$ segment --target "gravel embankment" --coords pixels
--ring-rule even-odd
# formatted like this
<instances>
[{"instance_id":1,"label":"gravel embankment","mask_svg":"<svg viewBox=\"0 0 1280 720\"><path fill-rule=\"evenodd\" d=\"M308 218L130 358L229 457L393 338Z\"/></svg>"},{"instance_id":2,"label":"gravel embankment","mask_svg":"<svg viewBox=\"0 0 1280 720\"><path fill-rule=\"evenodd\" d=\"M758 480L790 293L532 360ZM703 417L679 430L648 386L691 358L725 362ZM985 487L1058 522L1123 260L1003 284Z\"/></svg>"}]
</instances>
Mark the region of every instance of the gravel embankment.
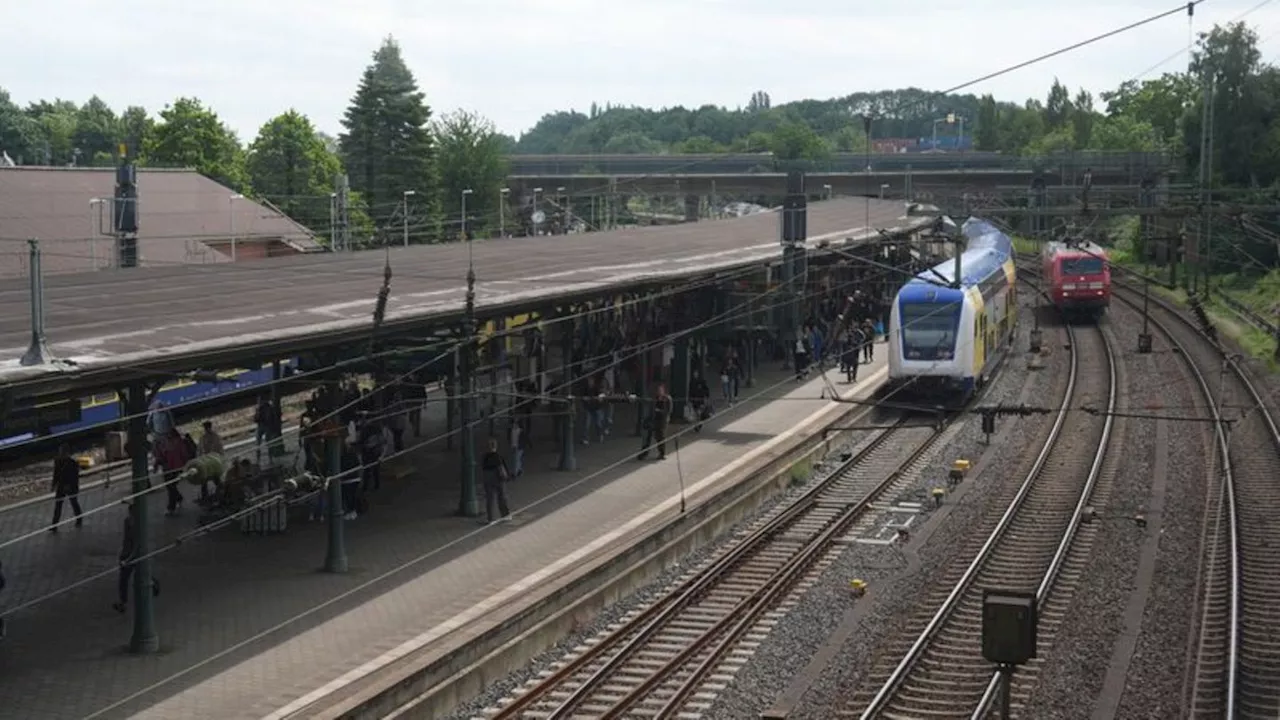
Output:
<instances>
[{"instance_id":1,"label":"gravel embankment","mask_svg":"<svg viewBox=\"0 0 1280 720\"><path fill-rule=\"evenodd\" d=\"M1175 660L1184 654L1195 580L1200 528L1198 517L1204 500L1202 447L1198 446L1200 426L1164 420L1169 445L1164 476L1155 478L1157 419L1123 418L1124 435L1113 442L1121 454L1108 507L1098 507L1098 531L1084 582L1076 591L1056 642L1040 669L1039 682L1022 717L1047 718L1090 718L1105 694L1114 696L1120 688L1107 684L1119 681L1127 664L1131 675L1141 667L1143 690L1131 699L1141 703L1138 716L1122 711L1117 717L1176 717L1180 708L1182 665ZM1141 319L1124 305L1114 305L1109 320L1119 344L1123 381L1123 412L1195 415L1192 389L1182 372L1180 358L1169 353L1137 354L1134 349ZM1153 583L1138 577L1139 559L1154 537L1160 545ZM1140 622L1144 631L1132 656L1116 646L1117 642L1137 631ZM1152 505L1153 490L1163 496L1163 511ZM1147 518L1145 529L1132 519L1138 514ZM1145 595L1145 623L1140 613Z\"/></svg>"},{"instance_id":2,"label":"gravel embankment","mask_svg":"<svg viewBox=\"0 0 1280 720\"><path fill-rule=\"evenodd\" d=\"M954 458L967 458L974 464L974 471L936 524L922 518L905 551L854 543L780 622L749 663L721 695L706 717L719 719L754 717L770 707L826 643L838 624L857 605L857 628L813 681L790 717L828 720L852 694L876 658L877 652L891 633L900 632L924 589L947 563L970 560L956 557L956 551L973 532L995 491L1013 481L1028 447L1035 444L1047 427L1045 418L999 420L991 446L986 445L977 417L959 426L918 477L916 489L925 493L943 483ZM1009 359L998 382L988 391L983 404L1052 404L1060 394L1067 356L1059 329L1046 325L1044 335L1050 353L1040 370L1027 370L1027 356L1019 351ZM849 579L866 579L871 592L856 602L849 591ZM1031 322L1023 322L1015 347L1020 351L1028 347Z\"/></svg>"},{"instance_id":3,"label":"gravel embankment","mask_svg":"<svg viewBox=\"0 0 1280 720\"><path fill-rule=\"evenodd\" d=\"M1200 589L1197 584L1209 477L1205 459L1212 457L1211 427L1203 423L1166 421L1169 443L1167 472L1164 490L1164 509L1159 518L1150 516L1144 538L1155 532L1159 532L1155 571L1143 611L1140 634L1128 668L1125 686L1115 717L1178 717L1184 709L1184 682L1189 638L1198 621L1195 615ZM1135 386L1136 393L1147 387L1148 397L1161 399L1165 414L1205 417L1199 391L1192 383L1181 357L1172 353L1152 353L1154 369ZM1133 336L1140 330L1140 314L1122 308L1118 318Z\"/></svg>"}]
</instances>

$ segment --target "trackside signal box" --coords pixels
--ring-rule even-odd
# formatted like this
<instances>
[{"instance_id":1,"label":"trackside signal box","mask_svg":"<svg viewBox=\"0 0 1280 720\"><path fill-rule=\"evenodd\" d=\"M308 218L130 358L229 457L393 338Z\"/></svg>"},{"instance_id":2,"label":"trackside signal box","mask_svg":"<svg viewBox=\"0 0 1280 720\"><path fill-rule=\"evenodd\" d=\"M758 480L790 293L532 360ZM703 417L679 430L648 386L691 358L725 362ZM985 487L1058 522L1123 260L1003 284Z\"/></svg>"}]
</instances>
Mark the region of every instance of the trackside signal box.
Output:
<instances>
[{"instance_id":1,"label":"trackside signal box","mask_svg":"<svg viewBox=\"0 0 1280 720\"><path fill-rule=\"evenodd\" d=\"M1035 593L987 589L983 595L983 613L982 646L983 657L990 662L1002 665L1021 665L1036 657L1038 619Z\"/></svg>"}]
</instances>

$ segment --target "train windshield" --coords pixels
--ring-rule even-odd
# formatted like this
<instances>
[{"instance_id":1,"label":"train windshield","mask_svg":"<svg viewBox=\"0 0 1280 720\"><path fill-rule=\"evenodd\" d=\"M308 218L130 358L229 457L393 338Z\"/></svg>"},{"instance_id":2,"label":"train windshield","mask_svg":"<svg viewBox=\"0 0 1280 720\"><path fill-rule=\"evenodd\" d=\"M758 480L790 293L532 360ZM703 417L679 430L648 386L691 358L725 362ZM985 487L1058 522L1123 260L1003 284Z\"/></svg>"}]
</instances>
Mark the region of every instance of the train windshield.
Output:
<instances>
[{"instance_id":1,"label":"train windshield","mask_svg":"<svg viewBox=\"0 0 1280 720\"><path fill-rule=\"evenodd\" d=\"M962 307L959 303L903 303L900 307L903 355L907 360L951 360L954 356L956 335Z\"/></svg>"},{"instance_id":2,"label":"train windshield","mask_svg":"<svg viewBox=\"0 0 1280 720\"><path fill-rule=\"evenodd\" d=\"M1091 257L1082 257L1078 258L1066 258L1062 260L1062 275L1094 275L1103 273L1104 267L1104 262L1101 258Z\"/></svg>"}]
</instances>

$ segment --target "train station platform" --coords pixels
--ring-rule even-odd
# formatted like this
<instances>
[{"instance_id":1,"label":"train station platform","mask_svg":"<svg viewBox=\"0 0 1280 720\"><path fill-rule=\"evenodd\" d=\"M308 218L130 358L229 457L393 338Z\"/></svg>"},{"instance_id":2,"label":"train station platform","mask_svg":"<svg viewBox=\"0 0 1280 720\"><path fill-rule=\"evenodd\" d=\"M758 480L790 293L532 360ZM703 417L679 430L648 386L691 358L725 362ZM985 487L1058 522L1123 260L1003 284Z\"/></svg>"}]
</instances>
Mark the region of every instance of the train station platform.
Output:
<instances>
[{"instance_id":1,"label":"train station platform","mask_svg":"<svg viewBox=\"0 0 1280 720\"><path fill-rule=\"evenodd\" d=\"M131 619L112 610L123 509L114 508L91 517L83 529L41 534L0 552L11 580L0 606L11 607L100 571L106 575L10 616L8 637L0 643L0 704L4 717L61 718L287 718L348 681L375 673L416 648L442 649L502 619L502 611L536 594L551 577L594 553L602 553L678 511L681 478L692 503L735 479L725 469L767 452L832 403L819 397L824 383L811 379L803 383L761 366L754 389L743 388L739 403L718 413L697 435L676 424L682 443L665 461L638 462L632 407L617 407L613 434L603 442L578 447L578 471L553 471L558 449L548 428L536 429L524 476L508 484L514 522L487 526L450 514L457 504L458 454L440 446L423 449L396 466L370 500L370 514L346 524L350 572L341 575L323 574L326 524L298 517L283 536L245 536L232 527L183 544L153 561L162 592L155 605L161 652L144 657L125 654ZM43 504L0 514L0 542L47 522L51 509ZM875 364L863 367L859 384L852 386L829 374L841 393L866 392L885 375L882 344ZM153 517L157 542L191 528L192 519ZM85 496L86 506L99 506L117 497L123 484ZM426 426L443 429L442 408Z\"/></svg>"}]
</instances>

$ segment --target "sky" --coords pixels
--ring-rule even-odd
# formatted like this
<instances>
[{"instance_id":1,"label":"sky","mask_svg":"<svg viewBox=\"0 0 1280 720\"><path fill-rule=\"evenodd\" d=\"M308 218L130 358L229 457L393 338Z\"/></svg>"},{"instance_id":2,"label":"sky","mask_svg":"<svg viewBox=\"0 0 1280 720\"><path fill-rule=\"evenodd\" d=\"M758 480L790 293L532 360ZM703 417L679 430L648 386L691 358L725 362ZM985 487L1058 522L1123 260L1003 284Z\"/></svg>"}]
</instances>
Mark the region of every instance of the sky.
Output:
<instances>
[{"instance_id":1,"label":"sky","mask_svg":"<svg viewBox=\"0 0 1280 720\"><path fill-rule=\"evenodd\" d=\"M825 5L765 0L228 0L206 3L171 0L1 0L0 83L19 104L56 97L82 102L96 93L116 109L139 104L154 112L179 96L197 96L248 142L266 120L292 107L307 114L323 132L338 134L343 112L373 51L387 35L395 36L435 113L464 108L491 118L502 131L517 136L547 113L567 109L586 111L593 102L646 106L745 105L754 90L767 90L774 103L909 86L939 91L1178 6L1174 0L926 0L914 3L833 0ZM1185 11L967 90L1015 101L1044 96L1053 78L1098 94L1167 60L1146 77L1185 67L1189 30ZM1243 16L1261 36L1264 60L1275 61L1280 47L1280 3L1260 0L1208 0L1196 8L1193 27L1198 32Z\"/></svg>"}]
</instances>

